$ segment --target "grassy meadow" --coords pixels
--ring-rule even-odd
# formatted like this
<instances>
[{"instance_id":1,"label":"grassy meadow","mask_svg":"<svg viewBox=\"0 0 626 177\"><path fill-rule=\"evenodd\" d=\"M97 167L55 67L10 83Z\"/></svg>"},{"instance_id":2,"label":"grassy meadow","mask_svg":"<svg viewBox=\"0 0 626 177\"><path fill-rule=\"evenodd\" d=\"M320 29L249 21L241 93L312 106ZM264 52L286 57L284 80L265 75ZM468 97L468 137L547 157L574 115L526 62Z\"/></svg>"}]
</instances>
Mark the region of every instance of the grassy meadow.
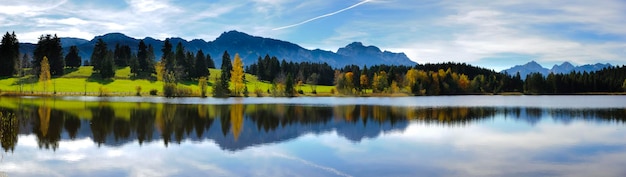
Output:
<instances>
[{"instance_id":1,"label":"grassy meadow","mask_svg":"<svg viewBox=\"0 0 626 177\"><path fill-rule=\"evenodd\" d=\"M92 75L93 71L93 66L83 66L78 68L66 68L66 74L60 77L53 77L49 84L46 93L52 93L56 92L57 95L101 95L101 93L108 95L135 95L137 91L136 88L141 86L141 95L149 95L150 90L157 90L158 95L162 95L163 89L163 82L154 80L142 79L135 79L130 72L130 67L120 68L116 70L115 75L113 79L101 79L97 76ZM27 94L40 94L44 92L44 84L38 81L36 77L30 75L21 77L0 78L0 92L9 92ZM263 81L259 81L255 75L245 74L246 84L251 96L256 96L255 90L259 90L267 96L267 90L271 90L273 84ZM210 77L207 90L207 95L212 96L212 84L221 73L221 70L215 69L210 69ZM178 83L179 87L185 87L191 89L200 96L200 89L197 81L184 81ZM319 95L330 95L333 86L317 86L317 91ZM312 89L310 85L304 85L300 87L296 87L296 90L302 89L306 95L311 95Z\"/></svg>"}]
</instances>

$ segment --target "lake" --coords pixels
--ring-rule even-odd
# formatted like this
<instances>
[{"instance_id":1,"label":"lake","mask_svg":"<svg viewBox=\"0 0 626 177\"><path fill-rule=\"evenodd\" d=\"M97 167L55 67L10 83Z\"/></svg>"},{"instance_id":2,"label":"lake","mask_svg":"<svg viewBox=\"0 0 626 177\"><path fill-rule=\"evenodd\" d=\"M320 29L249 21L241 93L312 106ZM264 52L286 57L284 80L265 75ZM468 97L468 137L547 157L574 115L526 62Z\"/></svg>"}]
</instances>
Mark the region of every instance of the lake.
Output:
<instances>
[{"instance_id":1,"label":"lake","mask_svg":"<svg viewBox=\"0 0 626 177\"><path fill-rule=\"evenodd\" d=\"M57 98L17 97L0 97L0 133L1 143L0 176L255 176L626 176L626 96L439 96L435 97L361 98L320 97L286 98L180 98L134 97L61 97Z\"/></svg>"}]
</instances>

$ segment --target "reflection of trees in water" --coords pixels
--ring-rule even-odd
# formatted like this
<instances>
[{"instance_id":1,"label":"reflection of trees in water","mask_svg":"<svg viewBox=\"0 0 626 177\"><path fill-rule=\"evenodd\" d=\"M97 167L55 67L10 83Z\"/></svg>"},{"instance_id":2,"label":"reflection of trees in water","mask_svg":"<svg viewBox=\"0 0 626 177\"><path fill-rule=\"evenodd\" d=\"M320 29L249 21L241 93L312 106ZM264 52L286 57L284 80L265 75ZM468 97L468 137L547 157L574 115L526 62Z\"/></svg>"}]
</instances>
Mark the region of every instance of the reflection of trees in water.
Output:
<instances>
[{"instance_id":1,"label":"reflection of trees in water","mask_svg":"<svg viewBox=\"0 0 626 177\"><path fill-rule=\"evenodd\" d=\"M230 113L230 117L231 121L232 131L235 141L237 141L242 130L244 125L243 124L244 119L243 116L244 113L243 106L244 108L243 104L235 104L231 106Z\"/></svg>"},{"instance_id":2,"label":"reflection of trees in water","mask_svg":"<svg viewBox=\"0 0 626 177\"><path fill-rule=\"evenodd\" d=\"M0 113L0 138L2 147L5 151L6 152L10 151L13 152L18 140L19 124L17 119L14 113L9 112L5 110L1 110Z\"/></svg>"},{"instance_id":3,"label":"reflection of trees in water","mask_svg":"<svg viewBox=\"0 0 626 177\"><path fill-rule=\"evenodd\" d=\"M44 101L42 105L38 109L38 120L34 122L33 127L33 131L36 135L38 139L38 146L41 148L57 150L58 146L58 142L61 138L61 134L63 130L63 125L64 121L63 114L61 111L51 109L50 104L54 104L48 101Z\"/></svg>"},{"instance_id":4,"label":"reflection of trees in water","mask_svg":"<svg viewBox=\"0 0 626 177\"><path fill-rule=\"evenodd\" d=\"M90 136L99 145L106 144L113 145L136 140L141 144L155 140L155 136L167 146L172 142L179 143L186 139L197 140L209 138L217 138L232 144L244 144L251 139L257 139L261 144L280 140L276 138L295 137L308 132L321 132L341 129L352 139L361 139L358 137L375 137L386 125L388 130L406 126L409 121L448 126L462 126L477 121L500 116L517 119L533 124L547 116L565 124L577 119L618 122L624 123L626 119L626 109L550 109L528 108L491 108L469 107L401 107L358 105L322 106L287 105L273 104L247 105L240 104L230 105L196 105L152 104L140 103L125 110L114 109L116 103L101 103L97 106L88 107L87 112L92 118L88 121L81 120L76 112L70 112L53 109L54 101L45 101L37 106L26 106L15 109L6 109L0 110L2 120L0 126L2 146L5 151L12 150L17 142L17 135L20 130L33 130L29 132L20 132L36 134L40 148L57 150L62 131L66 131L71 139ZM80 131L82 127L88 127L91 132ZM219 120L219 124L213 125L214 120ZM89 126L80 124L89 122ZM308 129L305 131L298 131L298 129Z\"/></svg>"}]
</instances>

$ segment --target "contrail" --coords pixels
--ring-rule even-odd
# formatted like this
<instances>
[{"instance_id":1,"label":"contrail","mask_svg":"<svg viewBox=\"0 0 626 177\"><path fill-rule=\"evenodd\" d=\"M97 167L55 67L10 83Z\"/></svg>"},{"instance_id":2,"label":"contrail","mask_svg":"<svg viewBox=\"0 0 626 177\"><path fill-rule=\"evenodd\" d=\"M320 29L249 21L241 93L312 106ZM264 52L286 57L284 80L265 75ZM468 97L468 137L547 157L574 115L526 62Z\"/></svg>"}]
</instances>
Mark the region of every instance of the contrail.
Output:
<instances>
[{"instance_id":1,"label":"contrail","mask_svg":"<svg viewBox=\"0 0 626 177\"><path fill-rule=\"evenodd\" d=\"M361 5L373 0L363 0L363 1L343 9L333 12L322 15L306 20L299 23L294 24L286 26L275 28L271 30L280 30L297 26L313 21L319 19L331 16L342 12L356 7L360 5Z\"/></svg>"}]
</instances>

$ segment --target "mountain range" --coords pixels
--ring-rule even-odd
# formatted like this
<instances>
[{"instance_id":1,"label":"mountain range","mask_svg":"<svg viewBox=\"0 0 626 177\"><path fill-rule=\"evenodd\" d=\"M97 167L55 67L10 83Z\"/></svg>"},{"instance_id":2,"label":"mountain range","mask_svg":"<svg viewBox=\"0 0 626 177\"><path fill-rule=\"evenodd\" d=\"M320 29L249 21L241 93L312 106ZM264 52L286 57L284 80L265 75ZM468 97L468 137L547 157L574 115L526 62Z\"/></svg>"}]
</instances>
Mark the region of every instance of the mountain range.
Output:
<instances>
[{"instance_id":1,"label":"mountain range","mask_svg":"<svg viewBox=\"0 0 626 177\"><path fill-rule=\"evenodd\" d=\"M575 66L569 62L565 62L560 65L554 65L551 69L545 68L536 62L532 61L523 65L517 65L508 69L504 70L500 72L505 72L511 75L514 75L519 72L521 77L524 78L529 74L534 73L540 73L545 76L551 73L560 74L564 74L569 73L573 71L578 72L589 72L596 71L613 66L608 63L604 64L600 63Z\"/></svg>"},{"instance_id":2,"label":"mountain range","mask_svg":"<svg viewBox=\"0 0 626 177\"><path fill-rule=\"evenodd\" d=\"M258 57L262 57L266 55L275 56L281 60L297 62L327 63L334 67L341 67L354 64L359 66L368 65L386 64L393 65L415 65L416 63L412 61L403 53L396 53L388 51L383 51L375 46L366 46L359 42L354 42L342 48L335 52L317 49L312 50L306 49L296 44L290 42L274 39L254 36L238 31L229 31L223 33L213 41L205 41L201 39L194 39L190 41L180 38L168 38L174 47L180 42L187 51L196 52L200 50L211 55L217 66L221 65L221 57L226 50L233 59L235 52L239 54L246 66L255 63ZM107 44L109 49L113 50L116 44L124 45L128 45L133 52L137 52L138 46L140 39L133 38L121 33L109 33L101 36L97 36L90 40L75 38L61 38L61 44L64 50L64 54L67 54L70 46L76 45L79 50L79 54L84 60L88 60L98 39L102 39ZM165 41L163 41L149 37L143 39L146 44L153 46L157 60L162 56L161 49ZM35 48L35 44L29 43L22 43L20 46L20 52L32 55Z\"/></svg>"}]
</instances>

